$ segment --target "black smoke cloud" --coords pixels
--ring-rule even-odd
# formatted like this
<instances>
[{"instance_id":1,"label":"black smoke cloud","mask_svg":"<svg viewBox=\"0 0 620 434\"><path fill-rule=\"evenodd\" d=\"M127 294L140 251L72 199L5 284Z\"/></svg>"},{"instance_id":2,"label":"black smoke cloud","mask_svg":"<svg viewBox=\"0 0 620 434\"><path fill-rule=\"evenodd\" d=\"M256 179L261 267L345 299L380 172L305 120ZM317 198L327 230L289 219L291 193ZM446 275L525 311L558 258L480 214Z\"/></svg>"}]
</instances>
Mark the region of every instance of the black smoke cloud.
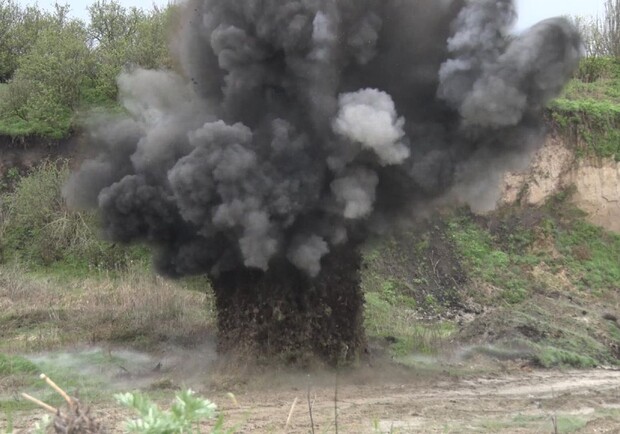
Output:
<instances>
[{"instance_id":1,"label":"black smoke cloud","mask_svg":"<svg viewBox=\"0 0 620 434\"><path fill-rule=\"evenodd\" d=\"M541 132L541 115L545 104L559 92L578 64L582 45L576 32L563 18L544 21L520 35L510 34L517 15L512 0L192 0L184 6L184 19L173 46L181 67L180 73L138 70L122 74L117 82L128 116L97 121L91 128L91 140L101 151L95 159L85 162L65 187L65 196L74 206L96 206L100 210L106 237L123 242L146 242L155 248L160 271L174 275L206 272L212 274L244 267L266 270L276 261L286 260L313 277L321 271L321 259L335 246L347 242L352 233L363 233L376 221L388 222L403 210L453 195L472 202L486 197L494 176L528 153Z\"/></svg>"}]
</instances>

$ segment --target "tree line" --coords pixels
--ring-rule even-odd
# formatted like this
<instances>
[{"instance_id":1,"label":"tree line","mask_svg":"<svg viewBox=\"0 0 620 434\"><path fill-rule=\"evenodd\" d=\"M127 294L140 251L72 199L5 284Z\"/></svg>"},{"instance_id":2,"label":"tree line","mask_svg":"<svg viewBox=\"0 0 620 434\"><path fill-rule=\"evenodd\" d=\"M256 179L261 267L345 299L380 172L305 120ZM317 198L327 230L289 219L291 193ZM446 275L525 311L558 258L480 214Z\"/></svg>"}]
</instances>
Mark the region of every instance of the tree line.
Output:
<instances>
[{"instance_id":1,"label":"tree line","mask_svg":"<svg viewBox=\"0 0 620 434\"><path fill-rule=\"evenodd\" d=\"M89 107L116 104L117 94L116 77L124 68L139 67L154 69L173 67L168 47L168 34L176 21L177 7L173 5L148 10L124 7L118 0L97 0L88 7L88 22L70 17L70 6L58 4L49 12L37 6L20 6L16 0L0 0L0 134L16 136L36 135L60 138L69 134L74 124L76 113Z\"/></svg>"},{"instance_id":2,"label":"tree line","mask_svg":"<svg viewBox=\"0 0 620 434\"><path fill-rule=\"evenodd\" d=\"M605 0L603 14L591 17L585 17L579 16L571 17L573 24L577 27L581 34L583 39L586 57L601 57L620 58L620 0Z\"/></svg>"}]
</instances>

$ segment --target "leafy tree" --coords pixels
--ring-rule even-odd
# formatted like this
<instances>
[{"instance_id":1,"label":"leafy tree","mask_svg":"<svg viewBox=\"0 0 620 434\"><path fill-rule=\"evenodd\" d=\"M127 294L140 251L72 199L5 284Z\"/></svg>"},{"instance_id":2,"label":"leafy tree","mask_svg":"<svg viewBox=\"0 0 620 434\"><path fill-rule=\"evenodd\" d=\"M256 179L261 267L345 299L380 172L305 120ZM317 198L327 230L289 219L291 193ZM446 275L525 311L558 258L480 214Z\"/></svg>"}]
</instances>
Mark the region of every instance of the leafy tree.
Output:
<instances>
[{"instance_id":1,"label":"leafy tree","mask_svg":"<svg viewBox=\"0 0 620 434\"><path fill-rule=\"evenodd\" d=\"M605 11L603 17L597 19L597 36L599 48L598 49L600 55L620 57L620 0L606 0L605 5Z\"/></svg>"},{"instance_id":2,"label":"leafy tree","mask_svg":"<svg viewBox=\"0 0 620 434\"><path fill-rule=\"evenodd\" d=\"M620 0L606 0L604 12L602 16L594 17L569 17L580 32L582 36L587 57L620 57Z\"/></svg>"},{"instance_id":3,"label":"leafy tree","mask_svg":"<svg viewBox=\"0 0 620 434\"><path fill-rule=\"evenodd\" d=\"M34 124L33 130L40 134L60 137L66 134L70 126L72 113L80 104L82 88L87 78L88 67L90 60L90 53L86 44L86 30L82 22L68 18L68 7L57 5L55 13L49 16L47 26L39 31L39 35L30 50L18 59L18 68L4 93L6 97L2 104L2 111Z\"/></svg>"},{"instance_id":4,"label":"leafy tree","mask_svg":"<svg viewBox=\"0 0 620 434\"><path fill-rule=\"evenodd\" d=\"M0 81L6 81L11 77L17 66L17 53L15 49L15 29L19 20L21 13L19 6L14 0L0 0Z\"/></svg>"},{"instance_id":5,"label":"leafy tree","mask_svg":"<svg viewBox=\"0 0 620 434\"><path fill-rule=\"evenodd\" d=\"M81 87L86 76L90 54L86 45L85 30L81 22L72 20L67 26L55 25L43 31L31 51L20 59L18 72L18 78L30 80L38 85L40 94L46 93L59 103L74 110L79 104Z\"/></svg>"},{"instance_id":6,"label":"leafy tree","mask_svg":"<svg viewBox=\"0 0 620 434\"><path fill-rule=\"evenodd\" d=\"M144 15L143 19L138 23L138 27L131 44L128 55L128 60L132 63L146 69L172 68L172 62L169 49L168 36L176 20L178 6L169 5L165 8L161 9L155 6L153 10Z\"/></svg>"},{"instance_id":7,"label":"leafy tree","mask_svg":"<svg viewBox=\"0 0 620 434\"><path fill-rule=\"evenodd\" d=\"M35 134L60 137L69 132L74 112L84 105L115 103L117 95L117 77L124 68L139 67L150 69L169 68L173 65L169 55L167 35L176 15L177 7L155 8L147 12L137 8L126 8L117 0L97 0L89 7L90 21L88 25L70 17L68 5L56 4L53 12L45 12L37 6L21 8L16 0L0 0L0 83L8 83L0 87L0 129L4 134L19 135Z\"/></svg>"},{"instance_id":8,"label":"leafy tree","mask_svg":"<svg viewBox=\"0 0 620 434\"><path fill-rule=\"evenodd\" d=\"M139 22L142 20L144 14L140 9L133 7L129 9L123 7L119 1L115 0L96 0L88 9L89 13L90 23L88 30L89 36L95 45L107 47L120 43L127 40L137 32Z\"/></svg>"},{"instance_id":9,"label":"leafy tree","mask_svg":"<svg viewBox=\"0 0 620 434\"><path fill-rule=\"evenodd\" d=\"M595 57L601 52L600 39L600 34L596 19L592 17L574 16L570 16L569 19L578 30L582 37L586 57Z\"/></svg>"},{"instance_id":10,"label":"leafy tree","mask_svg":"<svg viewBox=\"0 0 620 434\"><path fill-rule=\"evenodd\" d=\"M90 21L88 32L96 66L93 76L95 92L101 99L115 100L117 95L116 79L123 68L136 66L153 69L167 67L171 64L168 53L167 35L173 15L171 6L164 9L155 8L149 12L134 8L125 8L116 0L97 0L93 5L89 7Z\"/></svg>"}]
</instances>

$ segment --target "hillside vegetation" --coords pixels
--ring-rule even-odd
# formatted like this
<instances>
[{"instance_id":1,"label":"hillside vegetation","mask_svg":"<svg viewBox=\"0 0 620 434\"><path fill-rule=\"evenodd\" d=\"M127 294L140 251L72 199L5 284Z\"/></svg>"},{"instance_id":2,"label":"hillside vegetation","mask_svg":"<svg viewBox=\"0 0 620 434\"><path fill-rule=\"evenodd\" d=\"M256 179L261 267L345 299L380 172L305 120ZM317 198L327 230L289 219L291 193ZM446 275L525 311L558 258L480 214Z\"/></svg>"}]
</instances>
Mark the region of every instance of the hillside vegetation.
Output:
<instances>
[{"instance_id":1,"label":"hillside vegetation","mask_svg":"<svg viewBox=\"0 0 620 434\"><path fill-rule=\"evenodd\" d=\"M617 58L603 57L592 57L583 60L576 78L569 83L562 96L554 101L550 106L549 115L552 126L558 130L562 136L574 146L579 156L593 156L614 159L620 162L620 62Z\"/></svg>"}]
</instances>

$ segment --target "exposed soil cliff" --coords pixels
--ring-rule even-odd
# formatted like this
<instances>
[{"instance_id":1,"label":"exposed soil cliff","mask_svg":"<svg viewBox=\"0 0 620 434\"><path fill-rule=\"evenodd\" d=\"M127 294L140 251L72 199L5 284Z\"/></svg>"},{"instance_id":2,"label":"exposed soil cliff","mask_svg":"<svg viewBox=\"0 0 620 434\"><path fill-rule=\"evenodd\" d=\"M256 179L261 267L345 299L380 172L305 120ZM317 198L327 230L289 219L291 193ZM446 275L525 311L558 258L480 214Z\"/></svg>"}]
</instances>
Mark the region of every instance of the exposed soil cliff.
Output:
<instances>
[{"instance_id":1,"label":"exposed soil cliff","mask_svg":"<svg viewBox=\"0 0 620 434\"><path fill-rule=\"evenodd\" d=\"M0 180L12 169L16 169L20 172L26 171L40 162L45 159L72 158L76 156L81 142L80 136L76 135L60 140L47 139L38 137L15 138L0 135Z\"/></svg>"},{"instance_id":2,"label":"exposed soil cliff","mask_svg":"<svg viewBox=\"0 0 620 434\"><path fill-rule=\"evenodd\" d=\"M559 189L573 186L575 191L571 198L577 206L588 214L588 219L593 223L613 231L620 232L620 163L610 159L578 158L572 148L561 138L551 134L541 149L536 153L529 168L522 172L506 174L504 181L502 203L517 203L532 205L539 205Z\"/></svg>"}]
</instances>

